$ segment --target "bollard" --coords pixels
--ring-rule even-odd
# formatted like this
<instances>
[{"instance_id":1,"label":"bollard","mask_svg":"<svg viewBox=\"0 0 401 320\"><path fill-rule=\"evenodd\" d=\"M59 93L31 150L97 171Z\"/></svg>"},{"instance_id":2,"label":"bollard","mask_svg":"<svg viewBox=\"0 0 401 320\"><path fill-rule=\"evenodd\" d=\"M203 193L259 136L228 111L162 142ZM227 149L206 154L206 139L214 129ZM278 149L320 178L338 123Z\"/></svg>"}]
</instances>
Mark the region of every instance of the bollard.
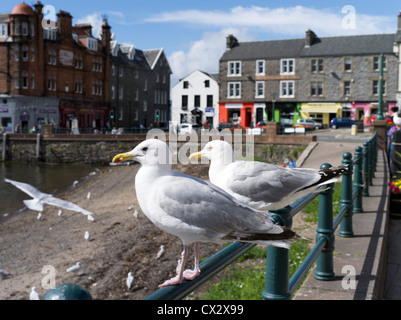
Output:
<instances>
[{"instance_id":1,"label":"bollard","mask_svg":"<svg viewBox=\"0 0 401 320\"><path fill-rule=\"evenodd\" d=\"M355 155L354 176L354 180L353 189L357 191L357 195L353 203L353 213L361 213L363 212L362 203L362 194L363 184L362 167L362 163L363 151L362 147L358 146L355 150Z\"/></svg>"},{"instance_id":2,"label":"bollard","mask_svg":"<svg viewBox=\"0 0 401 320\"><path fill-rule=\"evenodd\" d=\"M352 190L352 173L353 175L352 168L353 170L352 163L352 154L348 152L343 154L343 159L342 164L349 169L343 174L342 179L342 184L340 206L340 211L345 207L347 208L343 220L342 218L339 234L339 236L344 237L353 237L352 215L353 211Z\"/></svg>"},{"instance_id":3,"label":"bollard","mask_svg":"<svg viewBox=\"0 0 401 320\"><path fill-rule=\"evenodd\" d=\"M316 242L320 242L321 238L326 238L327 242L321 253L318 255L316 269L314 275L315 279L326 281L329 281L334 279L335 274L333 270L333 262L334 240L333 217L333 202L334 184L330 184L330 188L320 193L319 198L318 227L317 229ZM322 164L321 169L333 167L328 163Z\"/></svg>"},{"instance_id":4,"label":"bollard","mask_svg":"<svg viewBox=\"0 0 401 320\"><path fill-rule=\"evenodd\" d=\"M369 153L368 142L365 142L363 146L363 185L364 183L363 192L363 196L368 197L369 195L369 169L368 171L369 165L368 166Z\"/></svg>"},{"instance_id":5,"label":"bollard","mask_svg":"<svg viewBox=\"0 0 401 320\"><path fill-rule=\"evenodd\" d=\"M372 186L373 184L373 163L374 159L373 146L372 140L369 140L368 145L369 151L368 166L369 174L369 178L368 183L369 181L369 186Z\"/></svg>"},{"instance_id":6,"label":"bollard","mask_svg":"<svg viewBox=\"0 0 401 320\"><path fill-rule=\"evenodd\" d=\"M289 250L287 249L270 246L267 249L266 273L265 278L265 288L262 294L263 300L288 300L292 297L289 288ZM291 207L288 206L282 209L269 211L269 213L278 224L290 228L292 227Z\"/></svg>"}]
</instances>

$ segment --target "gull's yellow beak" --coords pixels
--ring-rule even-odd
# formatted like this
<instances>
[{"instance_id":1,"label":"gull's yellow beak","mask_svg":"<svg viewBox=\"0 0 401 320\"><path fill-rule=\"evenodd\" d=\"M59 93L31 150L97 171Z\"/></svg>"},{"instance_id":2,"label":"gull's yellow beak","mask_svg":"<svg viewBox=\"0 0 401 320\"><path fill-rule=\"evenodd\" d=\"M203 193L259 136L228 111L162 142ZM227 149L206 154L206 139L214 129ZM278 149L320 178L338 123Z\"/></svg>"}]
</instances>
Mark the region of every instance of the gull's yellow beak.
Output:
<instances>
[{"instance_id":1,"label":"gull's yellow beak","mask_svg":"<svg viewBox=\"0 0 401 320\"><path fill-rule=\"evenodd\" d=\"M195 152L197 153L192 153L189 157L190 160L193 160L201 158L203 155L203 153L201 152Z\"/></svg>"},{"instance_id":2,"label":"gull's yellow beak","mask_svg":"<svg viewBox=\"0 0 401 320\"><path fill-rule=\"evenodd\" d=\"M117 155L113 158L112 163L117 163L121 162L126 161L135 157L135 156L132 155L128 153L124 153L120 154Z\"/></svg>"}]
</instances>

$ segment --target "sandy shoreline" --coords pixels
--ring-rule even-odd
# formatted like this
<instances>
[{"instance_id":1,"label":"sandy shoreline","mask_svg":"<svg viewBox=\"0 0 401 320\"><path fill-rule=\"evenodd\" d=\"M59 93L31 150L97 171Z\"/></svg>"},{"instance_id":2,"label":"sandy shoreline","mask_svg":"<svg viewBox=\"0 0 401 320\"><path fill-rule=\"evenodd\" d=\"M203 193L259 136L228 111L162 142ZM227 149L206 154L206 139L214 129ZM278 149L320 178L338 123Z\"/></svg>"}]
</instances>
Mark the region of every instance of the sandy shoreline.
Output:
<instances>
[{"instance_id":1,"label":"sandy shoreline","mask_svg":"<svg viewBox=\"0 0 401 320\"><path fill-rule=\"evenodd\" d=\"M58 208L46 206L44 212L45 220L37 221L37 212L28 210L12 215L0 226L0 268L11 274L0 279L0 300L28 299L31 288L35 285L42 298L49 290L41 284L48 274L42 273L42 267L49 265L56 269L56 286L68 283L77 283L87 288L94 299L142 299L157 290L157 285L173 276L182 247L181 241L177 238L161 231L154 226L140 210L135 196L134 179L138 165L105 168L82 182L76 188L60 193L59 197L73 202L95 214L95 221L91 222L82 214L65 211L61 217L57 216ZM207 173L207 166L188 166L179 170L204 178ZM216 245L203 245L201 249L201 256L209 256L221 248ZM130 292L126 289L125 282L128 272L132 272L136 279L134 287ZM65 272L67 268L79 261L83 267L77 272L72 274ZM159 259L155 259L161 245L165 245L166 249L165 254ZM89 241L83 239L86 230L92 235ZM133 217L135 208L139 213L138 218ZM91 191L91 199L87 199L87 193ZM134 206L134 210L128 210L129 206Z\"/></svg>"}]
</instances>

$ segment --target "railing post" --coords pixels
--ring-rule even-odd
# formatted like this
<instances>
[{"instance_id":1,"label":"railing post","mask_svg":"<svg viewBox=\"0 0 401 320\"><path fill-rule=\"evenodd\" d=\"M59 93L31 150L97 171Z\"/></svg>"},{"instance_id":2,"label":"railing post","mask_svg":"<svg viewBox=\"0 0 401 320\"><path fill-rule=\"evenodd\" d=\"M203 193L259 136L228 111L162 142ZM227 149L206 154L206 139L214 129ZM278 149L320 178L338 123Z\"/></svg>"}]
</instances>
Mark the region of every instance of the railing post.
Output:
<instances>
[{"instance_id":1,"label":"railing post","mask_svg":"<svg viewBox=\"0 0 401 320\"><path fill-rule=\"evenodd\" d=\"M354 200L353 205L353 213L363 213L362 200L363 179L362 174L362 159L363 151L362 147L358 146L357 146L355 150L355 154L354 179L353 190L358 190L357 196Z\"/></svg>"},{"instance_id":2,"label":"railing post","mask_svg":"<svg viewBox=\"0 0 401 320\"><path fill-rule=\"evenodd\" d=\"M319 255L317 259L317 264L314 276L317 280L329 281L334 279L335 274L333 270L333 262L334 240L333 217L333 202L334 184L330 184L330 188L320 193L319 198L318 226L317 230L316 241L317 243L322 237L326 238L327 242L321 253ZM333 167L329 164L326 163L321 166L322 169Z\"/></svg>"},{"instance_id":3,"label":"railing post","mask_svg":"<svg viewBox=\"0 0 401 320\"><path fill-rule=\"evenodd\" d=\"M369 186L372 186L373 184L373 174L374 176L373 169L374 153L373 146L373 142L371 138L368 143L369 151L369 164L368 162L369 168Z\"/></svg>"},{"instance_id":4,"label":"railing post","mask_svg":"<svg viewBox=\"0 0 401 320\"><path fill-rule=\"evenodd\" d=\"M289 250L287 249L270 246L267 249L266 273L265 278L265 288L262 294L263 300L288 300L292 297L289 288ZM268 212L276 222L280 225L291 228L292 226L291 206L284 207L286 208L273 211L274 210Z\"/></svg>"},{"instance_id":5,"label":"railing post","mask_svg":"<svg viewBox=\"0 0 401 320\"><path fill-rule=\"evenodd\" d=\"M365 142L363 146L363 185L364 183L363 192L363 196L368 197L369 195L369 163L369 153L368 142Z\"/></svg>"},{"instance_id":6,"label":"railing post","mask_svg":"<svg viewBox=\"0 0 401 320\"><path fill-rule=\"evenodd\" d=\"M353 172L352 159L352 154L348 152L343 154L343 159L342 164L349 169L343 174L342 179L342 184L340 206L340 211L344 207L348 208L341 222L340 230L339 232L339 236L344 237L353 237L353 233L352 216L353 210L352 203L353 205L352 196L352 176Z\"/></svg>"}]
</instances>

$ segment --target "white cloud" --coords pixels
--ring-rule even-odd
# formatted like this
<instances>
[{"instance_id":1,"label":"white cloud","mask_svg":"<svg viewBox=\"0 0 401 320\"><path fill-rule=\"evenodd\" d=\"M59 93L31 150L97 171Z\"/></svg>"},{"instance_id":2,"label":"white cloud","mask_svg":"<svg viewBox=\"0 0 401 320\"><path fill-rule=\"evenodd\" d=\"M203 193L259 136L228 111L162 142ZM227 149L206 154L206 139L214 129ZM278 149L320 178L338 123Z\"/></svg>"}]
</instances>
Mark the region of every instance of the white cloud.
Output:
<instances>
[{"instance_id":1,"label":"white cloud","mask_svg":"<svg viewBox=\"0 0 401 320\"><path fill-rule=\"evenodd\" d=\"M356 13L356 19L355 29L345 29L342 22L348 13L342 13L340 8L338 11L326 9L318 9L301 6L273 8L253 6L249 7L236 6L228 11L222 11L182 10L162 13L152 16L144 21L149 22L163 23L170 22L193 24L197 26L218 27L231 27L236 28L243 27L252 28L279 35L299 35L309 28L313 30L318 34L323 35L363 34L374 33L387 33L394 32L395 24L393 17L369 15Z\"/></svg>"},{"instance_id":2,"label":"white cloud","mask_svg":"<svg viewBox=\"0 0 401 320\"><path fill-rule=\"evenodd\" d=\"M210 73L218 73L219 69L219 60L225 51L226 45L226 36L230 34L235 34L236 37L240 37L244 41L248 41L253 40L251 36L248 33L246 29L240 29L226 28L216 32L208 32L204 33L201 39L190 43L188 51L180 50L174 51L168 58L169 63L173 73L171 79L171 84L174 85L182 78L189 74L193 71L198 69Z\"/></svg>"}]
</instances>

